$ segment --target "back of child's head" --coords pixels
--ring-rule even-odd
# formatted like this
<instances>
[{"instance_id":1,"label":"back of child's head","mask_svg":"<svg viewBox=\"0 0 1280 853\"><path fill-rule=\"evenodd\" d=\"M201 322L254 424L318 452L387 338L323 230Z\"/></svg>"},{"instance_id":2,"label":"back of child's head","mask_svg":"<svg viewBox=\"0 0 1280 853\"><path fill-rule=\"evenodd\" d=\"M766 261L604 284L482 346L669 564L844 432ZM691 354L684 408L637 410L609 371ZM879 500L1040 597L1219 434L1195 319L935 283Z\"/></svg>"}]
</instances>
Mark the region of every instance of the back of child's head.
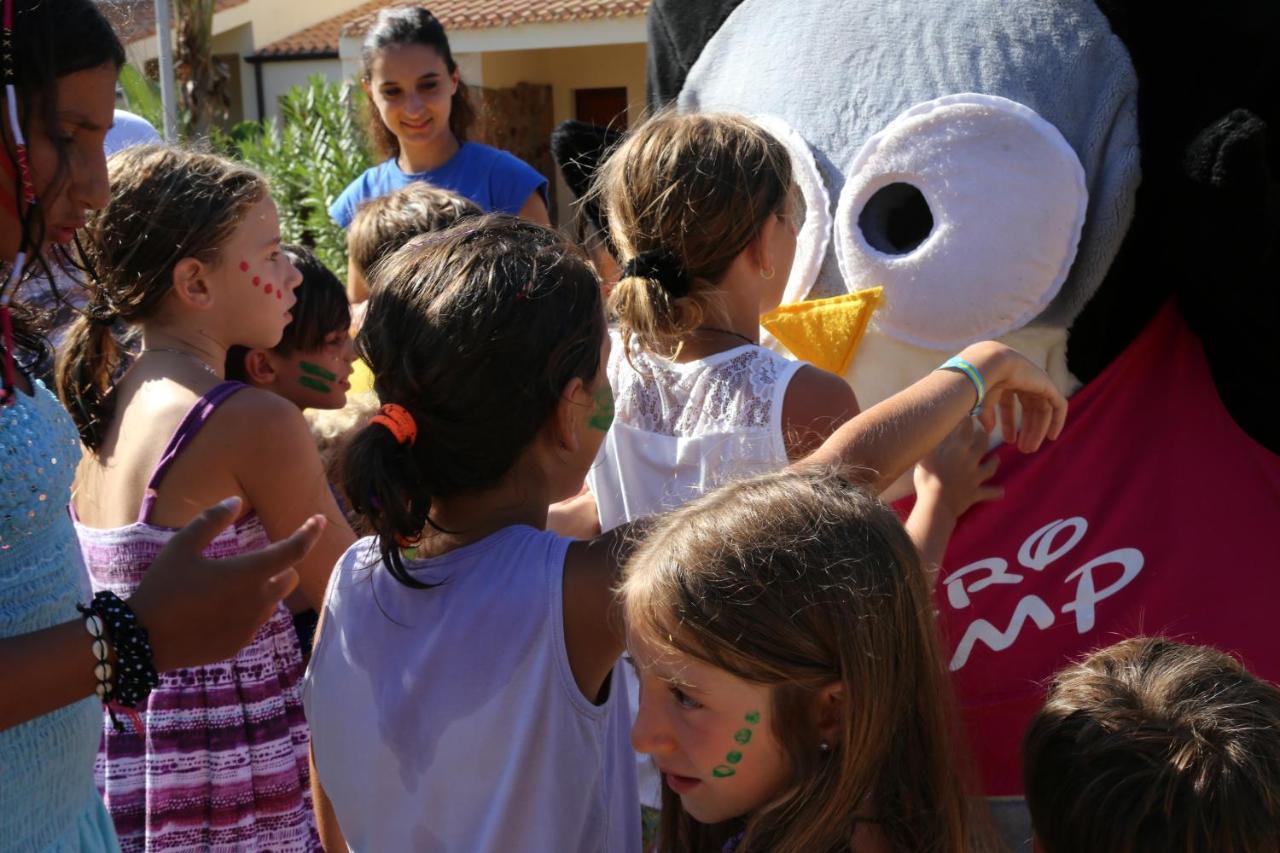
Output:
<instances>
[{"instance_id":1,"label":"back of child's head","mask_svg":"<svg viewBox=\"0 0 1280 853\"><path fill-rule=\"evenodd\" d=\"M1280 689L1253 676L1234 658L1210 647L1186 645L1159 638L1133 638L1104 649L1056 674L1044 706L1027 731L1023 748L1025 790L1038 843L1045 853L1164 853L1171 850L1181 853L1256 853L1280 851Z\"/></svg>"},{"instance_id":2,"label":"back of child's head","mask_svg":"<svg viewBox=\"0 0 1280 853\"><path fill-rule=\"evenodd\" d=\"M317 350L335 333L347 334L351 324L350 308L342 282L308 248L298 245L286 245L281 247L302 277L301 284L293 291L296 302L291 310L292 318L284 331L280 341L272 350L284 356ZM237 345L228 349L226 364L226 378L244 382L249 381L244 359L250 348Z\"/></svg>"},{"instance_id":3,"label":"back of child's head","mask_svg":"<svg viewBox=\"0 0 1280 853\"><path fill-rule=\"evenodd\" d=\"M88 267L96 271L97 280L90 283L86 315L77 320L66 339L58 369L58 389L88 448L99 449L111 412L110 380L119 367L121 352L110 331L117 320L138 324L156 315L172 287L175 267L185 258L195 258L212 267L227 261L219 253L249 210L268 195L267 182L258 172L219 156L167 146L137 146L114 154L109 161L110 201L89 220L85 250Z\"/></svg>"},{"instance_id":4,"label":"back of child's head","mask_svg":"<svg viewBox=\"0 0 1280 853\"><path fill-rule=\"evenodd\" d=\"M913 545L894 513L857 487L838 477L812 472L783 471L729 484L660 519L629 562L622 591L628 628L651 647L700 660L748 682L774 687L771 731L786 755L791 778L776 800L748 818L740 851L846 851L868 801L893 850L966 851L970 827L955 752L949 681L941 655L926 576ZM684 812L680 799L664 786L661 850L716 850L737 827L699 824ZM820 690L835 683L844 687L838 734L828 752L819 751L814 707Z\"/></svg>"},{"instance_id":5,"label":"back of child's head","mask_svg":"<svg viewBox=\"0 0 1280 853\"><path fill-rule=\"evenodd\" d=\"M597 195L625 273L610 293L610 306L628 343L633 338L650 350L672 350L681 337L706 322L720 322L717 285L735 259L759 235L768 216L787 210L792 203L792 169L789 153L780 141L746 118L732 115L662 113L652 118L629 134L600 169L593 192ZM626 262L637 260L635 274L627 276Z\"/></svg>"},{"instance_id":6,"label":"back of child's head","mask_svg":"<svg viewBox=\"0 0 1280 853\"><path fill-rule=\"evenodd\" d=\"M347 233L348 252L355 269L362 275L367 276L379 260L393 253L415 236L448 228L466 216L481 216L482 210L468 199L456 193L419 181L415 181L397 190L366 202L359 207Z\"/></svg>"},{"instance_id":7,"label":"back of child's head","mask_svg":"<svg viewBox=\"0 0 1280 853\"><path fill-rule=\"evenodd\" d=\"M402 405L417 423L417 440L401 444L384 426L370 425L352 439L343 467L346 494L379 536L384 561L393 575L406 584L416 585L403 569L397 543L416 540L425 527L433 499L491 488L500 483L554 412L566 383L576 377L588 382L597 375L606 330L598 282L582 253L552 230L509 216L484 216L415 239L376 267L373 297L355 345L375 376L375 390L381 403Z\"/></svg>"}]
</instances>

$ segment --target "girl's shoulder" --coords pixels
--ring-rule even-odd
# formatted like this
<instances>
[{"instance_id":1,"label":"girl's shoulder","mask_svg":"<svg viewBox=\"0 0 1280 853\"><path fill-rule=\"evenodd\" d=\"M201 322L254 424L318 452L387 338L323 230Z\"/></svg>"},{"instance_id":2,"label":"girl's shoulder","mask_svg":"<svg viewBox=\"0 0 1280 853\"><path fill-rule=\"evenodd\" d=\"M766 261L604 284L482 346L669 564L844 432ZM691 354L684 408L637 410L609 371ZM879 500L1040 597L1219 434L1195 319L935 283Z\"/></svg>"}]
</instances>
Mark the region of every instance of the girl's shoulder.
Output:
<instances>
[{"instance_id":1,"label":"girl's shoulder","mask_svg":"<svg viewBox=\"0 0 1280 853\"><path fill-rule=\"evenodd\" d=\"M534 192L540 192L545 199L548 182L547 178L527 163L510 152L481 143L468 141L463 144L459 152L464 158L464 169L474 176L485 175L488 188L491 210L515 215Z\"/></svg>"}]
</instances>

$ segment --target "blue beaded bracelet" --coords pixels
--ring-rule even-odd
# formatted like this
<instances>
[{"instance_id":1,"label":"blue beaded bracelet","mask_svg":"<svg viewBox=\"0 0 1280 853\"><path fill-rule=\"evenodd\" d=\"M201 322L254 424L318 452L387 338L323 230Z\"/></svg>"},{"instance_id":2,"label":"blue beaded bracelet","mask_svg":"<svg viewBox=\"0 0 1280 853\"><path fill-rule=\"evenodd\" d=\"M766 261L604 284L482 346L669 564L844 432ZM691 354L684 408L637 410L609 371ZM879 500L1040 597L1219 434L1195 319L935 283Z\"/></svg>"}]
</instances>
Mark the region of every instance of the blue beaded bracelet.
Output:
<instances>
[{"instance_id":1,"label":"blue beaded bracelet","mask_svg":"<svg viewBox=\"0 0 1280 853\"><path fill-rule=\"evenodd\" d=\"M972 364L958 356L954 356L939 366L936 370L954 370L964 374L973 384L977 394L977 402L970 412L970 416L979 416L985 399L986 389L985 381L979 370Z\"/></svg>"}]
</instances>

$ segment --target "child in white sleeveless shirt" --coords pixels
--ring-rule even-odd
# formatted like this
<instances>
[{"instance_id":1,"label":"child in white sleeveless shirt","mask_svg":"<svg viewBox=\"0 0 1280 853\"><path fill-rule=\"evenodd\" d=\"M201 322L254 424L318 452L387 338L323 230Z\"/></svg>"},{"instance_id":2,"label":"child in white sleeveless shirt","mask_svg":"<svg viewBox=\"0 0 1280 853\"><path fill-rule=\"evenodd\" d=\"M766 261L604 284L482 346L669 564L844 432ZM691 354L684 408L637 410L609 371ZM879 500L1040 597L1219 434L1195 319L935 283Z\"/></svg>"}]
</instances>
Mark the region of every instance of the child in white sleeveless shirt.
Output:
<instances>
[{"instance_id":1,"label":"child in white sleeveless shirt","mask_svg":"<svg viewBox=\"0 0 1280 853\"><path fill-rule=\"evenodd\" d=\"M753 121L730 115L668 113L655 117L632 133L607 161L597 178L596 191L614 242L626 263L609 299L618 324L608 370L616 401L616 419L588 479L603 530L678 506L730 480L777 470L806 454L859 410L854 393L842 378L803 362L792 361L759 345L759 317L779 305L794 260L798 226L790 157L785 147ZM967 427L917 477L921 487L917 508L907 525L930 564L939 561L957 515L974 502L999 495L984 483L994 472L994 463L982 464L986 436ZM641 759L641 793L645 806L656 807L659 781L646 760ZM634 708L637 698L634 674L626 671Z\"/></svg>"},{"instance_id":2,"label":"child in white sleeveless shirt","mask_svg":"<svg viewBox=\"0 0 1280 853\"><path fill-rule=\"evenodd\" d=\"M509 217L486 217L417 238L381 265L357 347L374 372L381 410L352 440L344 467L345 490L378 535L355 544L341 560L330 584L304 693L314 755L317 815L326 849L480 851L638 851L641 846L634 757L627 740L630 713L625 690L611 678L624 646L621 612L615 595L625 527L592 541L576 542L546 531L549 504L577 493L611 423L613 400L606 377L609 343L597 280L586 261L550 230ZM950 430L974 405L974 386L961 374L937 373L841 427L822 448L821 460L847 471L874 469L895 476ZM985 343L964 351L995 394L1018 393L1028 411L1026 450L1060 428L1066 405L1043 373L1001 345Z\"/></svg>"}]
</instances>

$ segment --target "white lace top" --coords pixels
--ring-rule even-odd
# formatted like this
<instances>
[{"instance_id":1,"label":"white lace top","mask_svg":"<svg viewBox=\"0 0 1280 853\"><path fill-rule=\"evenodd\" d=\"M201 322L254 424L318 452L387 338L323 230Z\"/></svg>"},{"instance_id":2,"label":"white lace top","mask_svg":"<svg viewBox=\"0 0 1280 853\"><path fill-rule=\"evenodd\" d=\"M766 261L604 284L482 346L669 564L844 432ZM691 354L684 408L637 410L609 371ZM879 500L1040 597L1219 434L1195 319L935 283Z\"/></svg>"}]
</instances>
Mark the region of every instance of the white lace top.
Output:
<instances>
[{"instance_id":1,"label":"white lace top","mask_svg":"<svg viewBox=\"0 0 1280 853\"><path fill-rule=\"evenodd\" d=\"M616 331L607 371L615 398L615 420L587 480L598 503L602 528L606 531L626 521L676 507L730 479L775 470L788 464L782 421L783 402L789 381L804 362L791 361L759 346L744 345L689 363L676 363L633 348L628 361Z\"/></svg>"}]
</instances>

